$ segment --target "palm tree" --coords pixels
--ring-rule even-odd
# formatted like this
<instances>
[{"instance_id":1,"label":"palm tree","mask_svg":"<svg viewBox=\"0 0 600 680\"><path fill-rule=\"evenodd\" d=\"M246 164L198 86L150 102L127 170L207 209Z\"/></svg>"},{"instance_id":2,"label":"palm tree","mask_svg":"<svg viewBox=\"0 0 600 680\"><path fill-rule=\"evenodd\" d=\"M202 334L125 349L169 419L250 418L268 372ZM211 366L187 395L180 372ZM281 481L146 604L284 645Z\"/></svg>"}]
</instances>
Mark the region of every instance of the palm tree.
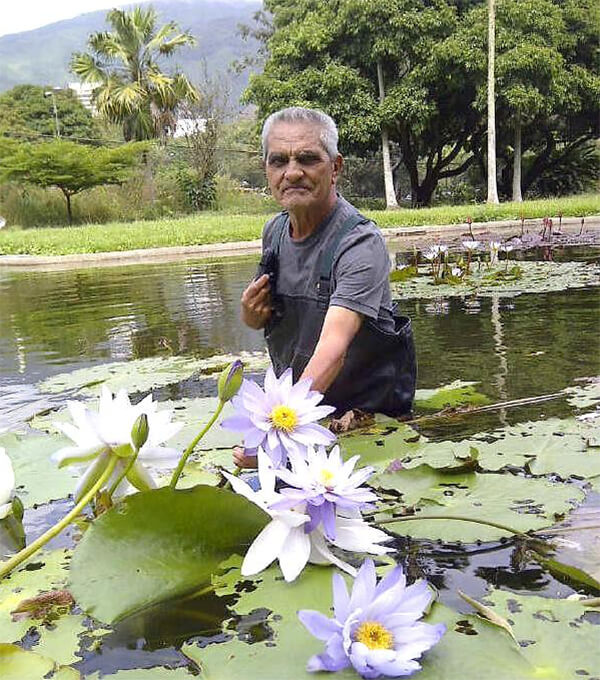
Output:
<instances>
[{"instance_id":1,"label":"palm tree","mask_svg":"<svg viewBox=\"0 0 600 680\"><path fill-rule=\"evenodd\" d=\"M157 29L157 13L152 7L146 8L136 7L130 11L114 9L108 12L106 18L113 30L94 33L88 39L89 53L74 53L70 69L85 82L95 84L94 97L97 110L109 120L122 126L125 140L143 140L162 136L174 128L175 122L174 112L178 104L184 101L196 101L199 97L197 90L182 73L169 75L161 71L157 61L158 57L168 57L181 47L195 44L195 39L191 34L179 31L178 25L172 21Z\"/></svg>"}]
</instances>

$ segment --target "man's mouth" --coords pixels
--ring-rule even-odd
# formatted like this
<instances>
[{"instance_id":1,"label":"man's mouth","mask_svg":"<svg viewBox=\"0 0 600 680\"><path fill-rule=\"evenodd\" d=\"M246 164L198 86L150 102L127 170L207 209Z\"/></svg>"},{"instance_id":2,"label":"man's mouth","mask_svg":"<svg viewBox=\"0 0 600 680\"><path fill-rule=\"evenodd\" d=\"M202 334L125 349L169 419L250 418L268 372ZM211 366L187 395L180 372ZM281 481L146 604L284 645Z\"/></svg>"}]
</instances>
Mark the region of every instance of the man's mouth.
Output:
<instances>
[{"instance_id":1,"label":"man's mouth","mask_svg":"<svg viewBox=\"0 0 600 680\"><path fill-rule=\"evenodd\" d=\"M283 193L285 193L289 191L294 192L298 191L300 192L305 191L309 191L309 187L303 186L297 185L299 186L290 186L286 187L283 189Z\"/></svg>"}]
</instances>

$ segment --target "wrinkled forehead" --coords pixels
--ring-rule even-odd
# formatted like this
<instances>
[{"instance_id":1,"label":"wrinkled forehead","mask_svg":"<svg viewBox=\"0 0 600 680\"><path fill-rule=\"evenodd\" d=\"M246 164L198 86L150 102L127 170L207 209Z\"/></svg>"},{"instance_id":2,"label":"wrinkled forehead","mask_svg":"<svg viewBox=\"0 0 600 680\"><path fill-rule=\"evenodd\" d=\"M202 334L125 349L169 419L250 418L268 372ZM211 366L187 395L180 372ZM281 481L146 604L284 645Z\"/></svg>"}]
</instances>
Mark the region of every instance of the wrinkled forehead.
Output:
<instances>
[{"instance_id":1,"label":"wrinkled forehead","mask_svg":"<svg viewBox=\"0 0 600 680\"><path fill-rule=\"evenodd\" d=\"M302 122L279 122L274 124L269 133L267 139L267 154L282 153L288 155L294 155L300 152L312 151L320 154L327 154L326 150L321 140L322 128L317 124Z\"/></svg>"}]
</instances>

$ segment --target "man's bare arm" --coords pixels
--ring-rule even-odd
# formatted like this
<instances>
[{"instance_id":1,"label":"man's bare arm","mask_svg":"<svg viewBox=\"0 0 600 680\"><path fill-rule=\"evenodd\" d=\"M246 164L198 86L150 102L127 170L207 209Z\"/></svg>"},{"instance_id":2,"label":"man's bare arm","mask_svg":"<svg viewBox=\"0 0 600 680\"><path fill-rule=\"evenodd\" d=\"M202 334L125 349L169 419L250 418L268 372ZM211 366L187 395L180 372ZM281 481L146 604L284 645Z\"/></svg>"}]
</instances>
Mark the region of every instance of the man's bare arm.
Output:
<instances>
[{"instance_id":1,"label":"man's bare arm","mask_svg":"<svg viewBox=\"0 0 600 680\"><path fill-rule=\"evenodd\" d=\"M246 325L257 330L263 328L270 318L272 310L270 291L269 276L266 273L254 281L252 281L244 291L241 298L241 318Z\"/></svg>"},{"instance_id":2,"label":"man's bare arm","mask_svg":"<svg viewBox=\"0 0 600 680\"><path fill-rule=\"evenodd\" d=\"M363 317L357 312L338 306L331 306L327 312L317 346L301 377L303 378L310 377L313 381L313 389L324 393L333 382L342 368L347 350L351 342L360 328Z\"/></svg>"}]
</instances>

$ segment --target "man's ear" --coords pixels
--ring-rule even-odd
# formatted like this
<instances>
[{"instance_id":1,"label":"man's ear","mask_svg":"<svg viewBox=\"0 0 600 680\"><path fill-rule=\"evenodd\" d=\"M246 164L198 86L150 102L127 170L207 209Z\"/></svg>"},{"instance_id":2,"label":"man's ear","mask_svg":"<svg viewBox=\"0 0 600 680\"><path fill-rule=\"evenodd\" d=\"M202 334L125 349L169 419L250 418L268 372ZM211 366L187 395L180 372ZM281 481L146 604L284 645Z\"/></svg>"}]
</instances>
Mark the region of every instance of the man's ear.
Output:
<instances>
[{"instance_id":1,"label":"man's ear","mask_svg":"<svg viewBox=\"0 0 600 680\"><path fill-rule=\"evenodd\" d=\"M342 156L339 153L333 163L332 185L336 183L339 175L343 168L344 161Z\"/></svg>"}]
</instances>

